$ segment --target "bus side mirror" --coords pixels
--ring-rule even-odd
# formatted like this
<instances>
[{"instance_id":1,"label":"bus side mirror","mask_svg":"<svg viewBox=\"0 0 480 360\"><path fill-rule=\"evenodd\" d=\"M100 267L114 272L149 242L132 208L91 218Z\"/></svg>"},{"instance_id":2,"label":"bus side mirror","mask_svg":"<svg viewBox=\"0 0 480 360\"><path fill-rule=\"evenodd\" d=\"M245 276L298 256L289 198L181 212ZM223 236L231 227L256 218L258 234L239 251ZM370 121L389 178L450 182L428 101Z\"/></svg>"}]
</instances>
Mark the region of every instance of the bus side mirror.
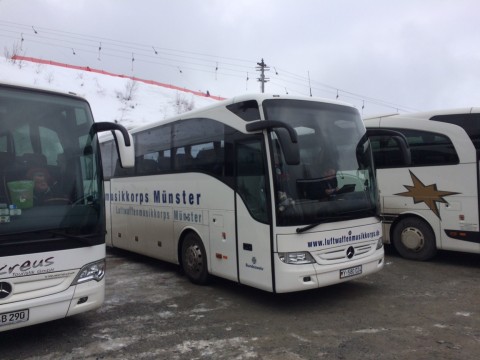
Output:
<instances>
[{"instance_id":1,"label":"bus side mirror","mask_svg":"<svg viewBox=\"0 0 480 360\"><path fill-rule=\"evenodd\" d=\"M396 145L400 151L402 160L402 165L407 166L411 166L411 154L407 139L403 134L397 131L384 129L377 129L369 128L366 133L367 137L372 138L381 138L382 140L391 141L395 142Z\"/></svg>"},{"instance_id":2,"label":"bus side mirror","mask_svg":"<svg viewBox=\"0 0 480 360\"><path fill-rule=\"evenodd\" d=\"M277 136L284 156L285 162L289 165L300 165L300 154L298 142L291 142L289 136L288 131L282 128L278 128L274 130Z\"/></svg>"},{"instance_id":3,"label":"bus side mirror","mask_svg":"<svg viewBox=\"0 0 480 360\"><path fill-rule=\"evenodd\" d=\"M275 133L276 133L280 143L286 163L289 165L298 165L300 162L300 154L298 142L298 136L294 128L288 124L280 121L268 120L259 120L257 121L251 122L246 125L246 130L249 132L268 130L275 129Z\"/></svg>"},{"instance_id":4,"label":"bus side mirror","mask_svg":"<svg viewBox=\"0 0 480 360\"><path fill-rule=\"evenodd\" d=\"M121 168L130 168L134 167L135 163L135 158L133 138L126 128L121 125L115 123L105 122L99 122L93 124L90 132L92 135L96 133L107 131L111 131L114 138L120 162Z\"/></svg>"},{"instance_id":5,"label":"bus side mirror","mask_svg":"<svg viewBox=\"0 0 480 360\"><path fill-rule=\"evenodd\" d=\"M133 143L133 138L129 132L128 135L128 142L123 135L119 130L112 131L115 141L120 161L121 168L130 168L134 167L135 163L135 155ZM131 144L128 147L126 144L127 142Z\"/></svg>"}]
</instances>

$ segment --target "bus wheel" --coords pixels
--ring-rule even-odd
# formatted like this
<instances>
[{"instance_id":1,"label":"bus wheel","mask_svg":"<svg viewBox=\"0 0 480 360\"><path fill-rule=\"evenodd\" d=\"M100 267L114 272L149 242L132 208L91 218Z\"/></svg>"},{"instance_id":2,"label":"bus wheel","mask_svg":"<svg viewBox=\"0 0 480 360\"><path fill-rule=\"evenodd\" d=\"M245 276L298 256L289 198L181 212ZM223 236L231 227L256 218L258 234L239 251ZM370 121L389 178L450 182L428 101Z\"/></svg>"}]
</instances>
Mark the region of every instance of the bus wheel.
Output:
<instances>
[{"instance_id":1,"label":"bus wheel","mask_svg":"<svg viewBox=\"0 0 480 360\"><path fill-rule=\"evenodd\" d=\"M182 245L182 268L188 278L195 284L206 284L208 280L207 258L205 249L201 240L197 234L191 232L186 235Z\"/></svg>"},{"instance_id":2,"label":"bus wheel","mask_svg":"<svg viewBox=\"0 0 480 360\"><path fill-rule=\"evenodd\" d=\"M394 228L392 238L394 247L402 257L413 260L423 261L430 259L435 255L437 250L435 236L429 225L422 220L417 218L410 217L401 220Z\"/></svg>"}]
</instances>

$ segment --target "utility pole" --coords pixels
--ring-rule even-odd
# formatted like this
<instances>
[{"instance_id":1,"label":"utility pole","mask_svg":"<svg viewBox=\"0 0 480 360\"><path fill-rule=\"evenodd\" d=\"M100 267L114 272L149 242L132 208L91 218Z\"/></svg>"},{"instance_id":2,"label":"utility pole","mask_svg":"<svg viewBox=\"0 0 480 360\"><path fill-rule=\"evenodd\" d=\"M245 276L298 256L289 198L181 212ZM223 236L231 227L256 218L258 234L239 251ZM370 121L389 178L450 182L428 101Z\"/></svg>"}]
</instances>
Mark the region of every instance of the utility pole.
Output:
<instances>
[{"instance_id":1,"label":"utility pole","mask_svg":"<svg viewBox=\"0 0 480 360\"><path fill-rule=\"evenodd\" d=\"M256 68L257 71L260 71L260 76L258 79L258 80L261 84L261 93L264 93L265 91L265 83L269 81L269 78L266 78L265 75L265 71L269 71L270 69L265 63L263 59L263 57L261 61L262 62L257 63L258 66Z\"/></svg>"}]
</instances>

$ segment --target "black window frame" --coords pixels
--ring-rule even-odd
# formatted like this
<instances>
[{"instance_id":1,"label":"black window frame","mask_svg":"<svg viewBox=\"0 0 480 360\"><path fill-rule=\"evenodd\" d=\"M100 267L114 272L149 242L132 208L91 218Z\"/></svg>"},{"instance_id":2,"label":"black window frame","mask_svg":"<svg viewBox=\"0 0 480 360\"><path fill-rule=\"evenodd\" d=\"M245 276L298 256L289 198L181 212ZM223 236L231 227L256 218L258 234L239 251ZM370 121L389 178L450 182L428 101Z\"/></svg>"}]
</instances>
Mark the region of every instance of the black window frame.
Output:
<instances>
[{"instance_id":1,"label":"black window frame","mask_svg":"<svg viewBox=\"0 0 480 360\"><path fill-rule=\"evenodd\" d=\"M407 167L446 166L459 164L460 160L454 144L448 136L437 132L418 129L410 129L388 128L388 130L392 130L400 132L406 137L411 153L411 164L405 164L399 157L401 152L396 143L389 137L377 136L371 137L372 148L375 162L376 169ZM435 142L423 143L413 142L413 138L429 139ZM437 151L440 144L445 151ZM438 138L449 141L442 144ZM387 151L386 146L393 145L389 147L390 151ZM379 148L379 143L384 146Z\"/></svg>"}]
</instances>

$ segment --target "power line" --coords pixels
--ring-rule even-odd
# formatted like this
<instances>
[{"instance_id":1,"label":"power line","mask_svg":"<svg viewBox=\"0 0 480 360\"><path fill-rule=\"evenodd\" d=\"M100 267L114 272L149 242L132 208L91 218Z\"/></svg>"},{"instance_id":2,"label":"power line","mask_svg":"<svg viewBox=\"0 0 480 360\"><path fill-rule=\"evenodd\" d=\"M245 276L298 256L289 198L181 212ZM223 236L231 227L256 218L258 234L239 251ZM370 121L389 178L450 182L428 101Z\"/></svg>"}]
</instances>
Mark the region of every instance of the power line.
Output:
<instances>
[{"instance_id":1,"label":"power line","mask_svg":"<svg viewBox=\"0 0 480 360\"><path fill-rule=\"evenodd\" d=\"M252 60L229 57L224 57L216 55L195 52L169 48L164 48L154 44L144 44L136 42L132 42L101 37L70 32L40 27L37 27L40 35L43 33L58 35L64 37L77 39L89 42L95 45L101 42L105 45L108 45L120 47L125 47L129 50L124 51L130 52L133 50L138 51L142 51L146 53L151 53L153 48L153 54L157 53L161 51L200 56L207 58L211 58L211 62L216 62L220 59L239 62L247 64L252 64ZM11 22L3 20L0 20L0 26L4 23L11 24L26 31L31 28L28 25ZM187 55L181 55L185 57Z\"/></svg>"},{"instance_id":2,"label":"power line","mask_svg":"<svg viewBox=\"0 0 480 360\"><path fill-rule=\"evenodd\" d=\"M265 85L270 79L265 77L265 71L269 70L263 60L260 64L251 60L228 57L163 47L153 44L145 44L76 33L0 20L0 37L21 41L21 48L26 43L32 43L50 47L66 49L71 56L76 56L80 54L88 54L95 55L97 60L107 57L125 61L125 68L130 67L133 73L134 68L133 63L138 64L142 63L177 69L181 65L182 69L212 74L216 81L219 76L223 76L241 79L245 82L245 74L257 70L259 65L263 70L259 79L261 83L261 91L265 92ZM363 101L362 106L366 102L390 108L412 111L417 110L399 104L356 93L311 79L309 71L307 77L274 66L276 81L271 83L286 91L288 85L289 90L299 93L306 94L302 89L308 86L308 95L312 96L312 90L334 94L338 97L347 98ZM257 63L257 68L251 65ZM136 65L135 70L141 67ZM276 82L281 80L282 84Z\"/></svg>"}]
</instances>

